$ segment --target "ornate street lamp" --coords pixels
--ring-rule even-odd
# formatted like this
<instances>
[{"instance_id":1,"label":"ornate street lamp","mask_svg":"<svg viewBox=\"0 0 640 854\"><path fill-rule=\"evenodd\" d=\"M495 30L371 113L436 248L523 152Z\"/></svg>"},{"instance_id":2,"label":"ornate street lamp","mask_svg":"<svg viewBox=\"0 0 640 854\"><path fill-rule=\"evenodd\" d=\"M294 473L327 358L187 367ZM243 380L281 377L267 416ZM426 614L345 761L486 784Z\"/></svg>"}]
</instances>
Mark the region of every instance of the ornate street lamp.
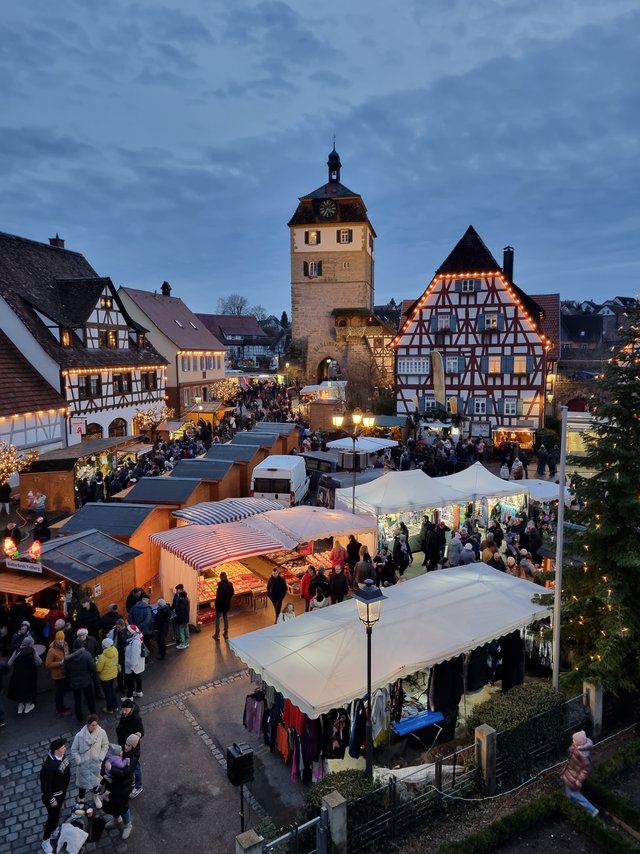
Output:
<instances>
[{"instance_id":1,"label":"ornate street lamp","mask_svg":"<svg viewBox=\"0 0 640 854\"><path fill-rule=\"evenodd\" d=\"M352 470L353 474L352 491L352 513L355 514L355 500L356 474L355 459L357 438L367 429L372 428L375 424L375 416L370 412L363 413L361 409L355 408L350 415L353 426L350 430L344 426L345 418L345 413L340 413L332 416L332 423L334 427L343 431L352 440L353 448L353 457Z\"/></svg>"},{"instance_id":2,"label":"ornate street lamp","mask_svg":"<svg viewBox=\"0 0 640 854\"><path fill-rule=\"evenodd\" d=\"M366 579L363 586L359 587L351 596L356 602L359 620L365 625L367 637L367 716L365 728L366 758L366 776L371 779L373 772L373 742L371 712L371 646L372 628L380 619L382 601L387 598L375 584L372 579Z\"/></svg>"}]
</instances>

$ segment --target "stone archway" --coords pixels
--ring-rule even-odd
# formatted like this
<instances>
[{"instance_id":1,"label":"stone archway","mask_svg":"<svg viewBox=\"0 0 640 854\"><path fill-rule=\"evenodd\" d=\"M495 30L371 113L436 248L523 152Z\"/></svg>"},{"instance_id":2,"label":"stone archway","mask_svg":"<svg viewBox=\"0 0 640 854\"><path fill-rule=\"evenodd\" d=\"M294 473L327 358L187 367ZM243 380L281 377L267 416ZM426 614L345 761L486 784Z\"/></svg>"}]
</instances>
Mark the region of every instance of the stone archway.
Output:
<instances>
[{"instance_id":1,"label":"stone archway","mask_svg":"<svg viewBox=\"0 0 640 854\"><path fill-rule=\"evenodd\" d=\"M342 378L342 369L339 362L331 357L327 357L319 362L316 373L318 383L329 380L338 380Z\"/></svg>"},{"instance_id":2,"label":"stone archway","mask_svg":"<svg viewBox=\"0 0 640 854\"><path fill-rule=\"evenodd\" d=\"M346 346L338 346L335 341L329 339L324 339L308 349L306 365L307 382L313 384L323 381L320 379L330 379L325 374L331 371L331 363L335 363L340 369L341 375L345 371L347 363L347 350Z\"/></svg>"}]
</instances>

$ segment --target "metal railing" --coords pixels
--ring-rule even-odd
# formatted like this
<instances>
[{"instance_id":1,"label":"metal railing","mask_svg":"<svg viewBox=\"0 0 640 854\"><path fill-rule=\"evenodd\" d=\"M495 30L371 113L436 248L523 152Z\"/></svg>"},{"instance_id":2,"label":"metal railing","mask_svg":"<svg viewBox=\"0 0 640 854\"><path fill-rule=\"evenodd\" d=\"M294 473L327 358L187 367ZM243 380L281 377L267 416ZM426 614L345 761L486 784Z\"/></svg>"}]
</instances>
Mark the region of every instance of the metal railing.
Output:
<instances>
[{"instance_id":1,"label":"metal railing","mask_svg":"<svg viewBox=\"0 0 640 854\"><path fill-rule=\"evenodd\" d=\"M293 826L290 830L273 840L264 844L263 851L267 854L328 854L330 837L328 808L322 805L320 815L300 825Z\"/></svg>"}]
</instances>

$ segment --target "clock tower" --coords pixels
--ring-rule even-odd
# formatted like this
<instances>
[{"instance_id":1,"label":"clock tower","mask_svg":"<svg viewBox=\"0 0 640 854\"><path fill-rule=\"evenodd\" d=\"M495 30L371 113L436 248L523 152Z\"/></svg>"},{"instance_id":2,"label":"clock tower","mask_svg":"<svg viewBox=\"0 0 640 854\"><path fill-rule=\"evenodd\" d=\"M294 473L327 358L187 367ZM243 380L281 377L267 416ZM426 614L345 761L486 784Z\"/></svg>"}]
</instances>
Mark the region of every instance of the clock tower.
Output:
<instances>
[{"instance_id":1,"label":"clock tower","mask_svg":"<svg viewBox=\"0 0 640 854\"><path fill-rule=\"evenodd\" d=\"M292 340L307 346L307 379L312 382L331 376L326 366L332 364L334 371L344 370L348 358L349 336L346 329L351 315L363 318L373 313L375 232L368 218L363 198L341 183L341 160L334 146L328 157L328 182L299 200L299 204L289 223L290 239L292 317Z\"/></svg>"}]
</instances>

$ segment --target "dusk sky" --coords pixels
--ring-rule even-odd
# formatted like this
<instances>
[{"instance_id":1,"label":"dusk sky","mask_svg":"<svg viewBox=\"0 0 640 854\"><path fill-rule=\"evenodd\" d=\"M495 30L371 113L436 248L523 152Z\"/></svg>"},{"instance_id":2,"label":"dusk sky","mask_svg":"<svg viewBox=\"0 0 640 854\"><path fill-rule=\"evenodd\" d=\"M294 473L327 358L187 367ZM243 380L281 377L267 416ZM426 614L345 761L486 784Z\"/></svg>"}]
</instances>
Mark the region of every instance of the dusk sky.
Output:
<instances>
[{"instance_id":1,"label":"dusk sky","mask_svg":"<svg viewBox=\"0 0 640 854\"><path fill-rule=\"evenodd\" d=\"M217 298L236 291L278 315L290 310L289 221L299 197L324 183L333 134L342 160L342 181L363 196L376 232L376 303L417 297L470 223L500 262L504 245L515 246L515 281L528 293L560 292L563 298L604 298L640 292L640 98L640 6L637 0L483 0L346 0L342 3L220 0L65 0L4 0L0 40L2 108L0 115L0 230L43 241L57 233L118 285L155 289L166 279L193 310L215 311Z\"/></svg>"}]
</instances>

